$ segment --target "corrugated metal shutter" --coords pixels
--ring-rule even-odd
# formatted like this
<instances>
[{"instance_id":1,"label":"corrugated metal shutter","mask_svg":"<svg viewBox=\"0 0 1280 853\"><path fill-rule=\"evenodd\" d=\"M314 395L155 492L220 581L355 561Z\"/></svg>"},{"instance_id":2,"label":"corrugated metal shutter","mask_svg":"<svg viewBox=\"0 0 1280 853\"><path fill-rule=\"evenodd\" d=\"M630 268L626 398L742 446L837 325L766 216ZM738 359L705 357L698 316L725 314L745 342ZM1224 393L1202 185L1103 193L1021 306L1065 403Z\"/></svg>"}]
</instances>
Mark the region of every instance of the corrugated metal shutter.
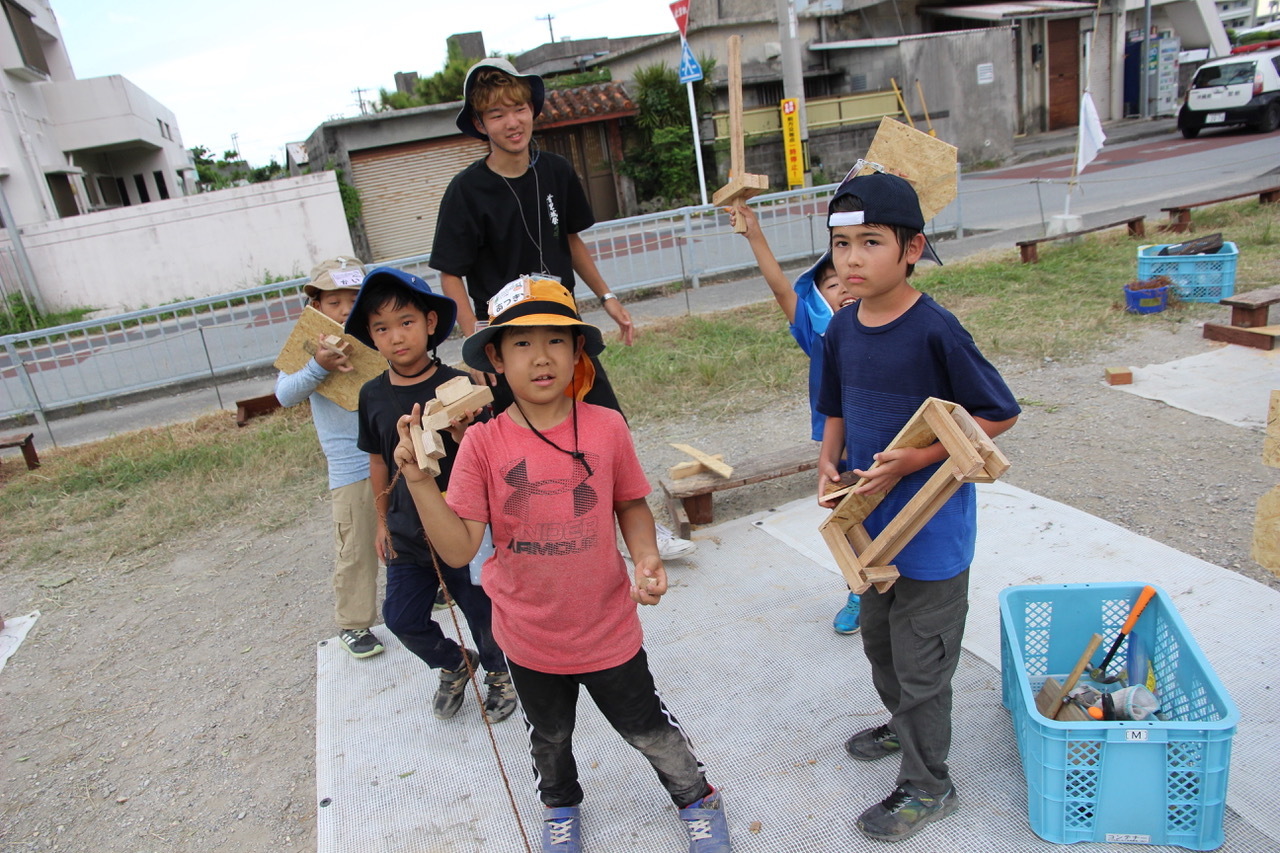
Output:
<instances>
[{"instance_id":1,"label":"corrugated metal shutter","mask_svg":"<svg viewBox=\"0 0 1280 853\"><path fill-rule=\"evenodd\" d=\"M351 153L352 181L360 195L366 234L373 256L369 261L376 262L428 253L431 247L440 200L451 179L462 169L488 152L488 143L468 138L456 138L399 145Z\"/></svg>"}]
</instances>

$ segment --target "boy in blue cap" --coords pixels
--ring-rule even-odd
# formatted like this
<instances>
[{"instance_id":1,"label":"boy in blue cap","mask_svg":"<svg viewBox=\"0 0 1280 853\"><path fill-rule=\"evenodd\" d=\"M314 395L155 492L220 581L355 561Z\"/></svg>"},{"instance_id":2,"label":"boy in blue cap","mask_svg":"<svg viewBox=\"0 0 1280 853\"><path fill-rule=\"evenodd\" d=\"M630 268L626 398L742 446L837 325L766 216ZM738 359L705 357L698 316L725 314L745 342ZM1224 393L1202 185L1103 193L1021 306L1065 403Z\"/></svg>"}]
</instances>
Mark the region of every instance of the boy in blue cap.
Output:
<instances>
[{"instance_id":1,"label":"boy in blue cap","mask_svg":"<svg viewBox=\"0 0 1280 853\"><path fill-rule=\"evenodd\" d=\"M408 649L433 668L442 670L432 713L441 720L454 716L463 703L470 670L482 664L488 691L483 711L494 721L508 718L517 703L503 653L493 638L491 604L482 587L472 584L467 560L452 566L432 553L404 479L390 489L399 418L435 398L440 384L465 374L441 363L435 351L453 328L456 310L452 300L434 293L423 279L398 269L380 267L367 274L346 323L345 331L378 351L387 360L389 370L364 384L359 393L357 447L369 454L371 482L379 514L377 548L386 566L385 623ZM439 586L437 566L448 591L465 616L478 651L463 648L444 634L431 615ZM448 489L451 467L470 416L442 431L446 456L440 460L439 489Z\"/></svg>"},{"instance_id":2,"label":"boy in blue cap","mask_svg":"<svg viewBox=\"0 0 1280 853\"><path fill-rule=\"evenodd\" d=\"M729 853L731 848L721 794L709 785L683 731L657 692L648 664L636 604L656 605L668 586L657 544L653 517L645 498L650 489L621 414L584 401L596 376L591 359L605 347L599 329L581 321L568 290L549 279L523 278L510 283L489 302L489 324L464 342L463 359L474 369L507 376L514 403L490 421L471 427L454 463L454 487L447 496L418 467L408 431L420 410L400 420L400 443L395 455L432 544L446 561L465 565L476 553L486 526L491 528L496 552L485 563L483 579L494 603L494 632L503 646L526 721L539 796L544 804L542 842L543 853L580 853L583 791L571 747L579 689L584 688L615 730L648 759L678 811L689 838L689 853ZM619 528L636 565L632 579L615 542Z\"/></svg>"},{"instance_id":3,"label":"boy in blue cap","mask_svg":"<svg viewBox=\"0 0 1280 853\"><path fill-rule=\"evenodd\" d=\"M824 363L816 409L826 417L819 463L819 502L830 507L825 488L839 482L838 463L843 455L852 473L867 480L856 492L885 497L863 523L873 539L918 491L948 455L942 445L883 451L928 396L961 404L989 437L1012 427L1021 411L1007 385L955 317L907 281L916 263L928 249L918 198L908 181L894 175L877 172L844 180L829 204L830 249L837 276L858 303L833 315L823 342ZM874 686L891 716L890 722L855 733L844 745L850 757L866 762L896 754L901 758L895 788L884 800L863 811L856 824L868 838L895 842L954 811L959 804L947 761L951 741L952 679L958 662L967 608L969 569L976 545L976 501L974 485L965 483L893 560L901 577L883 594L872 587L862 594L861 625Z\"/></svg>"}]
</instances>

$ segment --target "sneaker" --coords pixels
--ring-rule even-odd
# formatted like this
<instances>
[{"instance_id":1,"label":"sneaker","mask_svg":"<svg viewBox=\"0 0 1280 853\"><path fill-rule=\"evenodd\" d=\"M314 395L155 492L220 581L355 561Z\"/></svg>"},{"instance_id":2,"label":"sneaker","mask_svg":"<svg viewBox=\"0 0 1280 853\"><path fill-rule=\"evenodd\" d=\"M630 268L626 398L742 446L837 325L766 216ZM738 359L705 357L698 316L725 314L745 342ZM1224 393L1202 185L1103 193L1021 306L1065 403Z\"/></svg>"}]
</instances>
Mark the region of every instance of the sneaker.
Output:
<instances>
[{"instance_id":1,"label":"sneaker","mask_svg":"<svg viewBox=\"0 0 1280 853\"><path fill-rule=\"evenodd\" d=\"M581 816L579 807L546 808L543 820L542 843L543 853L582 853L580 825Z\"/></svg>"},{"instance_id":2,"label":"sneaker","mask_svg":"<svg viewBox=\"0 0 1280 853\"><path fill-rule=\"evenodd\" d=\"M713 789L711 793L678 812L681 820L685 822L685 827L690 839L689 853L731 853L731 849L727 822L720 793Z\"/></svg>"},{"instance_id":3,"label":"sneaker","mask_svg":"<svg viewBox=\"0 0 1280 853\"><path fill-rule=\"evenodd\" d=\"M433 701L433 712L435 717L442 720L451 718L458 712L465 698L465 691L469 680L467 667L465 663L456 670L441 669L439 685ZM471 660L473 670L478 662L476 652L464 648L463 653Z\"/></svg>"},{"instance_id":4,"label":"sneaker","mask_svg":"<svg viewBox=\"0 0 1280 853\"><path fill-rule=\"evenodd\" d=\"M687 557L696 551L696 544L690 540L679 538L672 531L661 524L656 524L657 541L659 556L664 561Z\"/></svg>"},{"instance_id":5,"label":"sneaker","mask_svg":"<svg viewBox=\"0 0 1280 853\"><path fill-rule=\"evenodd\" d=\"M378 654L384 651L384 647L380 640L368 629L344 629L340 631L339 637L344 646L350 654L357 658L367 658Z\"/></svg>"},{"instance_id":6,"label":"sneaker","mask_svg":"<svg viewBox=\"0 0 1280 853\"><path fill-rule=\"evenodd\" d=\"M872 806L863 812L857 821L858 828L869 838L884 841L896 841L906 839L927 823L943 818L956 810L959 804L954 786L942 795L933 795L911 785L904 785L898 787L880 803Z\"/></svg>"},{"instance_id":7,"label":"sneaker","mask_svg":"<svg viewBox=\"0 0 1280 853\"><path fill-rule=\"evenodd\" d=\"M898 752L901 747L897 736L886 724L860 731L847 740L845 744L845 749L852 758L862 761L873 761Z\"/></svg>"},{"instance_id":8,"label":"sneaker","mask_svg":"<svg viewBox=\"0 0 1280 853\"><path fill-rule=\"evenodd\" d=\"M836 633L844 635L851 635L860 632L860 595L850 592L846 603L833 619L833 627Z\"/></svg>"},{"instance_id":9,"label":"sneaker","mask_svg":"<svg viewBox=\"0 0 1280 853\"><path fill-rule=\"evenodd\" d=\"M433 605L433 611L438 610L447 609L449 605L444 588L439 587Z\"/></svg>"},{"instance_id":10,"label":"sneaker","mask_svg":"<svg viewBox=\"0 0 1280 853\"><path fill-rule=\"evenodd\" d=\"M485 682L488 687L488 691L484 706L484 711L492 723L504 720L511 716L516 706L516 695L509 672L491 672L486 674Z\"/></svg>"}]
</instances>

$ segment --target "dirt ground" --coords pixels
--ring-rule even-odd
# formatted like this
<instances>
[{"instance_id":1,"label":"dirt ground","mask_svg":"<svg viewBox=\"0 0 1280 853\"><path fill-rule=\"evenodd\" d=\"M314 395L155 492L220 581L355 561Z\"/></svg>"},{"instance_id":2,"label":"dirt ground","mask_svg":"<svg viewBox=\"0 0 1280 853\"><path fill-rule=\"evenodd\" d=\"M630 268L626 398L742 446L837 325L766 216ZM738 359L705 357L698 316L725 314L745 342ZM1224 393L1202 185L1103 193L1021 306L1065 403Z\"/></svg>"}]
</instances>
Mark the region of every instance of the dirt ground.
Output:
<instances>
[{"instance_id":1,"label":"dirt ground","mask_svg":"<svg viewBox=\"0 0 1280 853\"><path fill-rule=\"evenodd\" d=\"M265 538L233 526L218 528L144 559L6 572L0 606L9 615L43 612L34 630L0 677L0 852L55 850L139 853L147 851L315 851L315 642L332 635L328 509L321 500L296 525ZM1026 409L1020 423L998 442L1013 463L1007 482L1065 503L1280 589L1249 557L1256 500L1280 478L1260 462L1262 435L1107 388L1101 381L1104 366L1158 364L1208 348L1189 322L1176 332L1149 332L1118 343L1113 351L1060 362L999 364ZM779 424L808 425L802 386L767 412L636 431L641 457L654 480L679 457L669 440L722 449L729 456L779 439ZM718 521L811 495L814 479L808 473L716 495Z\"/></svg>"}]
</instances>

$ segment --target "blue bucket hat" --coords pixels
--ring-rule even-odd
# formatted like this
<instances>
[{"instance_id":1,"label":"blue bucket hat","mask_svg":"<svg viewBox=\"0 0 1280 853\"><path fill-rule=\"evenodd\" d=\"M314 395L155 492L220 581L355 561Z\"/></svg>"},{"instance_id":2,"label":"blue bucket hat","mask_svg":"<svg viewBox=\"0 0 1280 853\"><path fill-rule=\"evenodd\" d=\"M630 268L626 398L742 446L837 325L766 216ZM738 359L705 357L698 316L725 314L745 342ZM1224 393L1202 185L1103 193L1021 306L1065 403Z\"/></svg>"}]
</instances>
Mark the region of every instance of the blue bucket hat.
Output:
<instances>
[{"instance_id":1,"label":"blue bucket hat","mask_svg":"<svg viewBox=\"0 0 1280 853\"><path fill-rule=\"evenodd\" d=\"M475 63L468 71L464 82L463 105L455 120L455 124L462 133L477 139L488 141L488 136L477 129L475 125L476 114L471 104L471 100L480 71L486 68L497 70L517 79L523 80L529 85L531 92L531 105L534 119L541 113L545 99L545 85L541 77L535 74L520 74L508 60L500 58L488 58Z\"/></svg>"},{"instance_id":2,"label":"blue bucket hat","mask_svg":"<svg viewBox=\"0 0 1280 853\"><path fill-rule=\"evenodd\" d=\"M367 273L344 327L345 332L370 347L376 349L368 328L367 316L369 309L366 298L371 290L385 287L404 288L415 292L425 299L429 309L437 314L437 325L428 340L428 349L433 350L446 340L454 327L457 311L454 299L434 293L428 283L418 276L399 269L388 267L379 267Z\"/></svg>"}]
</instances>

